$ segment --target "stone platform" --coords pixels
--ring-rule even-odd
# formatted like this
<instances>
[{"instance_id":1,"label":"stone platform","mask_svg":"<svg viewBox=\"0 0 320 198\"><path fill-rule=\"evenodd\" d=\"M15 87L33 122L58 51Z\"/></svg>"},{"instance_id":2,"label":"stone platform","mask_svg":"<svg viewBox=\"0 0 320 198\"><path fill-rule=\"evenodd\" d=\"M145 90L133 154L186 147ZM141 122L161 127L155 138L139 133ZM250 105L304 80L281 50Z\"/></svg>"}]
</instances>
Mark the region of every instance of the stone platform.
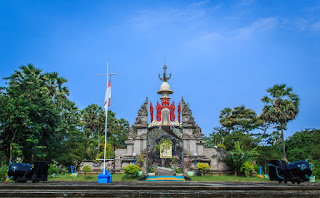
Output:
<instances>
[{"instance_id":1,"label":"stone platform","mask_svg":"<svg viewBox=\"0 0 320 198\"><path fill-rule=\"evenodd\" d=\"M308 182L297 185L288 184L286 185L275 182L255 183L218 182L200 182L186 181L182 182L176 181L172 182L168 181L158 182L135 181L133 182L116 182L109 184L98 184L98 182L42 182L34 184L30 182L21 184L9 182L10 183L0 183L0 197L273 197L271 198L280 197L320 197L320 183L308 183Z\"/></svg>"},{"instance_id":2,"label":"stone platform","mask_svg":"<svg viewBox=\"0 0 320 198\"><path fill-rule=\"evenodd\" d=\"M148 176L146 180L147 181L185 181L185 180L184 176Z\"/></svg>"}]
</instances>

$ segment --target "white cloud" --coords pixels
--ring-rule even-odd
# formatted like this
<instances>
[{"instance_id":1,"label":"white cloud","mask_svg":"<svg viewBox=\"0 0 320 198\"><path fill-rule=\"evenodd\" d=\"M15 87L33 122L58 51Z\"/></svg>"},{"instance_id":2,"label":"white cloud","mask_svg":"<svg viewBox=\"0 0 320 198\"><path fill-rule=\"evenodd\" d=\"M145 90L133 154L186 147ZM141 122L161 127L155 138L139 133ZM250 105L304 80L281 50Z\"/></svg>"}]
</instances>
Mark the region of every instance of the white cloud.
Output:
<instances>
[{"instance_id":1,"label":"white cloud","mask_svg":"<svg viewBox=\"0 0 320 198\"><path fill-rule=\"evenodd\" d=\"M255 21L248 26L240 28L235 32L237 32L237 36L236 37L240 39L247 39L253 36L255 33L260 32L264 32L274 28L277 25L278 21L276 18L272 17L267 17L269 18L263 18L256 21Z\"/></svg>"},{"instance_id":2,"label":"white cloud","mask_svg":"<svg viewBox=\"0 0 320 198\"><path fill-rule=\"evenodd\" d=\"M294 20L291 24L294 28L296 28L301 31L320 31L320 21L313 21L310 19L301 18L301 19Z\"/></svg>"},{"instance_id":3,"label":"white cloud","mask_svg":"<svg viewBox=\"0 0 320 198\"><path fill-rule=\"evenodd\" d=\"M317 22L310 24L310 30L313 31L320 31L320 21L318 22Z\"/></svg>"},{"instance_id":4,"label":"white cloud","mask_svg":"<svg viewBox=\"0 0 320 198\"><path fill-rule=\"evenodd\" d=\"M175 26L180 25L185 29L192 29L196 28L206 20L208 16L208 9L210 13L211 13L221 8L221 4L211 6L207 5L211 2L208 0L196 2L190 4L185 7L181 8L165 7L159 8L155 10L144 10L140 11L137 15L129 20L129 24L136 30L140 31L147 30L155 28L165 28L171 25Z\"/></svg>"},{"instance_id":5,"label":"white cloud","mask_svg":"<svg viewBox=\"0 0 320 198\"><path fill-rule=\"evenodd\" d=\"M252 5L255 1L256 0L244 0L240 1L239 5L242 6L248 6Z\"/></svg>"}]
</instances>

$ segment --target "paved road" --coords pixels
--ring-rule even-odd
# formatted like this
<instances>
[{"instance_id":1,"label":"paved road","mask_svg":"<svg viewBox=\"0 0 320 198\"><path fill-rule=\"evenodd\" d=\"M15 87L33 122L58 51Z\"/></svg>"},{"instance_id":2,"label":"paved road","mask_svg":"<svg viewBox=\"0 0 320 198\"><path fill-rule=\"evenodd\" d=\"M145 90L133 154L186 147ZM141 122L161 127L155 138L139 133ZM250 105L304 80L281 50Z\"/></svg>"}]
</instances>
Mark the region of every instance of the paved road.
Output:
<instances>
[{"instance_id":1,"label":"paved road","mask_svg":"<svg viewBox=\"0 0 320 198\"><path fill-rule=\"evenodd\" d=\"M277 182L255 183L215 182L193 182L188 181L184 182L152 182L138 181L136 182L115 182L111 184L99 184L96 182L42 182L34 184L30 182L21 184L19 183L0 183L0 197L270 197L274 198L279 197L320 197L320 183L311 183L307 182L299 185L287 184L278 184Z\"/></svg>"}]
</instances>

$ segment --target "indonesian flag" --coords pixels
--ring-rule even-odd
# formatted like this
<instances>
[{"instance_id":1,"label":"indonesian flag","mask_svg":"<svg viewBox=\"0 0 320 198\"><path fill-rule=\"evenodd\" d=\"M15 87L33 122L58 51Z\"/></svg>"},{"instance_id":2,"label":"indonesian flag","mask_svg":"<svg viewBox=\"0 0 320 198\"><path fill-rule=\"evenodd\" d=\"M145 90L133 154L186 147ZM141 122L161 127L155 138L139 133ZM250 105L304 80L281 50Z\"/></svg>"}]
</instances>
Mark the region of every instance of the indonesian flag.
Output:
<instances>
[{"instance_id":1,"label":"indonesian flag","mask_svg":"<svg viewBox=\"0 0 320 198\"><path fill-rule=\"evenodd\" d=\"M112 105L111 104L111 79L110 77L108 84L105 96L104 105L104 107L106 111L108 110L108 106Z\"/></svg>"}]
</instances>

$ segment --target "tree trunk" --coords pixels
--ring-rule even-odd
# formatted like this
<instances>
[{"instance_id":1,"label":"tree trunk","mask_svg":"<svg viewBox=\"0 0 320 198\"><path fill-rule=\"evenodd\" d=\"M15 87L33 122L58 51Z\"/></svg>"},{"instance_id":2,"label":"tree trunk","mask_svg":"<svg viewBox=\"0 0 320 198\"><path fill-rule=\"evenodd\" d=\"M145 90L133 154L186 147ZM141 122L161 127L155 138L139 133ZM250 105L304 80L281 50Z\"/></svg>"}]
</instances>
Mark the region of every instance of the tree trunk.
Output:
<instances>
[{"instance_id":1,"label":"tree trunk","mask_svg":"<svg viewBox=\"0 0 320 198\"><path fill-rule=\"evenodd\" d=\"M234 176L235 176L239 175L236 173L238 173L236 169L234 172Z\"/></svg>"},{"instance_id":2,"label":"tree trunk","mask_svg":"<svg viewBox=\"0 0 320 198\"><path fill-rule=\"evenodd\" d=\"M9 165L11 161L12 163L12 143L10 143L9 150Z\"/></svg>"},{"instance_id":3,"label":"tree trunk","mask_svg":"<svg viewBox=\"0 0 320 198\"><path fill-rule=\"evenodd\" d=\"M284 132L283 134L283 126L281 126L281 135L282 139L283 151L283 157L286 162L287 160L285 149Z\"/></svg>"}]
</instances>

